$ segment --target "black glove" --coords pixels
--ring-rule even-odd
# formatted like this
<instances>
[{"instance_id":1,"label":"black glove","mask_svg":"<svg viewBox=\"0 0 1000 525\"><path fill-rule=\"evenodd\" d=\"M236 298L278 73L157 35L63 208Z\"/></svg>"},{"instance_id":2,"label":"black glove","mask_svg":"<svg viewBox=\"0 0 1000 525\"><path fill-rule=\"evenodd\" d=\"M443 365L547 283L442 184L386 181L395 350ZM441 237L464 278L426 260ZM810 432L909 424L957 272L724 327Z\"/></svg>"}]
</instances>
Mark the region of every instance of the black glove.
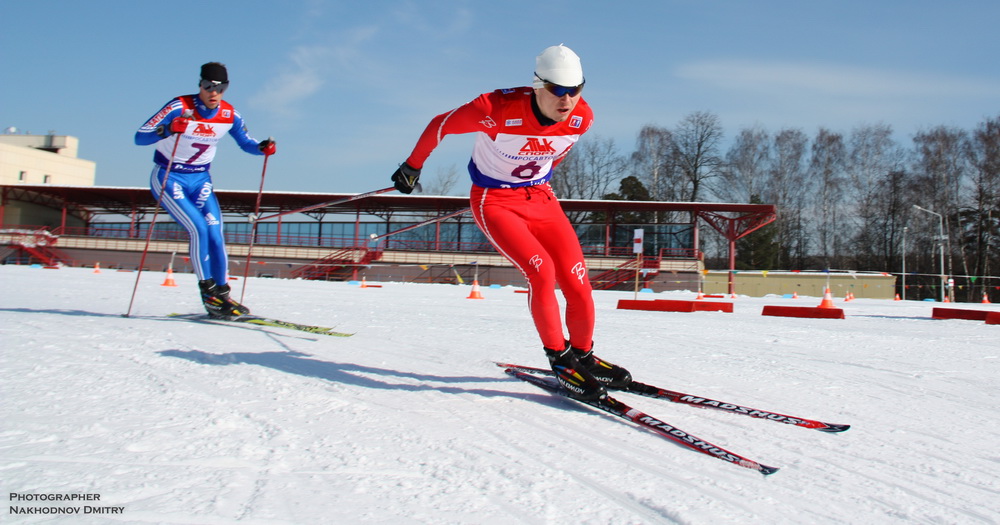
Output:
<instances>
[{"instance_id":1,"label":"black glove","mask_svg":"<svg viewBox=\"0 0 1000 525\"><path fill-rule=\"evenodd\" d=\"M395 188L401 193L410 194L414 189L419 186L418 182L421 170L413 168L404 162L400 166L394 173L391 178L394 183Z\"/></svg>"},{"instance_id":2,"label":"black glove","mask_svg":"<svg viewBox=\"0 0 1000 525\"><path fill-rule=\"evenodd\" d=\"M269 138L259 143L258 148L264 155L268 156L273 155L276 151L276 144L273 138Z\"/></svg>"}]
</instances>

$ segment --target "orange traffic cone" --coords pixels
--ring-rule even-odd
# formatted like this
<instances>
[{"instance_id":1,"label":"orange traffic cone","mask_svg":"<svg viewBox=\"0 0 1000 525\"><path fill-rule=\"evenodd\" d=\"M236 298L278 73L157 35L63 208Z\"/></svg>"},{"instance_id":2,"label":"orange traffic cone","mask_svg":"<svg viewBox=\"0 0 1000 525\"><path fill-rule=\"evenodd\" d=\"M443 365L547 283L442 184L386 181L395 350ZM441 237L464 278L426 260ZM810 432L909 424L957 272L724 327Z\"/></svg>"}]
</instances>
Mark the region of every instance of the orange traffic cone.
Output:
<instances>
[{"instance_id":1,"label":"orange traffic cone","mask_svg":"<svg viewBox=\"0 0 1000 525\"><path fill-rule=\"evenodd\" d=\"M174 280L172 267L168 267L167 274L165 280L161 286L176 287L177 285Z\"/></svg>"},{"instance_id":2,"label":"orange traffic cone","mask_svg":"<svg viewBox=\"0 0 1000 525\"><path fill-rule=\"evenodd\" d=\"M480 291L478 280L474 280L471 293L466 299L484 299Z\"/></svg>"},{"instance_id":3,"label":"orange traffic cone","mask_svg":"<svg viewBox=\"0 0 1000 525\"><path fill-rule=\"evenodd\" d=\"M901 301L900 295L897 293L895 296L894 300L897 301Z\"/></svg>"},{"instance_id":4,"label":"orange traffic cone","mask_svg":"<svg viewBox=\"0 0 1000 525\"><path fill-rule=\"evenodd\" d=\"M366 278L364 277L363 276L362 281L360 287L363 288L367 288Z\"/></svg>"},{"instance_id":5,"label":"orange traffic cone","mask_svg":"<svg viewBox=\"0 0 1000 525\"><path fill-rule=\"evenodd\" d=\"M704 299L704 295L702 291L700 290L699 290L695 300L700 300Z\"/></svg>"},{"instance_id":6,"label":"orange traffic cone","mask_svg":"<svg viewBox=\"0 0 1000 525\"><path fill-rule=\"evenodd\" d=\"M946 294L943 300L944 303L949 303L951 302L948 296Z\"/></svg>"},{"instance_id":7,"label":"orange traffic cone","mask_svg":"<svg viewBox=\"0 0 1000 525\"><path fill-rule=\"evenodd\" d=\"M835 308L831 292L829 288L826 288L825 291L821 304L817 307L822 308Z\"/></svg>"},{"instance_id":8,"label":"orange traffic cone","mask_svg":"<svg viewBox=\"0 0 1000 525\"><path fill-rule=\"evenodd\" d=\"M100 263L98 262L96 262L94 268L93 273L97 274L100 273L101 273L100 267ZM985 293L984 296L985 298Z\"/></svg>"},{"instance_id":9,"label":"orange traffic cone","mask_svg":"<svg viewBox=\"0 0 1000 525\"><path fill-rule=\"evenodd\" d=\"M798 299L799 297L797 293L798 292L793 292L792 297L792 299Z\"/></svg>"},{"instance_id":10,"label":"orange traffic cone","mask_svg":"<svg viewBox=\"0 0 1000 525\"><path fill-rule=\"evenodd\" d=\"M982 298L982 304L990 304L987 293L984 292Z\"/></svg>"}]
</instances>

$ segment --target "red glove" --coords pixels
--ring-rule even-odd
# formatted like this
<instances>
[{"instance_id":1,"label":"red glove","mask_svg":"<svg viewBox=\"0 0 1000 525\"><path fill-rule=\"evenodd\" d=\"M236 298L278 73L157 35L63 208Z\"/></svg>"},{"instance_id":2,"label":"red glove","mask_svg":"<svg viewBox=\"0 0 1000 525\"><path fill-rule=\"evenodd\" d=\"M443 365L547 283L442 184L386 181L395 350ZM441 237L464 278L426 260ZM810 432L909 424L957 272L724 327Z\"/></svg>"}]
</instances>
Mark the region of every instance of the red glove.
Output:
<instances>
[{"instance_id":1,"label":"red glove","mask_svg":"<svg viewBox=\"0 0 1000 525\"><path fill-rule=\"evenodd\" d=\"M171 121L170 128L171 133L184 133L187 129L191 119L186 118L182 117L176 117Z\"/></svg>"},{"instance_id":2,"label":"red glove","mask_svg":"<svg viewBox=\"0 0 1000 525\"><path fill-rule=\"evenodd\" d=\"M269 156L275 154L276 150L276 142L271 138L269 138L260 142L258 148L265 156Z\"/></svg>"}]
</instances>

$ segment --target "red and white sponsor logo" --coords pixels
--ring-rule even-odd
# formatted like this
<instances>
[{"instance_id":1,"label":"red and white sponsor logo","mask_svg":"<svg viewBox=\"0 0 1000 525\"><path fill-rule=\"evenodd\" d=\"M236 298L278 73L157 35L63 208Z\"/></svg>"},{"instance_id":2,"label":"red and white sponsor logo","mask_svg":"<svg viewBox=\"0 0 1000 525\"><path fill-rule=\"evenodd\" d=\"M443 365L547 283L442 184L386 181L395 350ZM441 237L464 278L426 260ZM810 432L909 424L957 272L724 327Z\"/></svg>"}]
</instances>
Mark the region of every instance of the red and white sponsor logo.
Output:
<instances>
[{"instance_id":1,"label":"red and white sponsor logo","mask_svg":"<svg viewBox=\"0 0 1000 525\"><path fill-rule=\"evenodd\" d=\"M215 137L216 133L213 126L209 124L205 123L199 122L191 134L196 136L211 137Z\"/></svg>"},{"instance_id":2,"label":"red and white sponsor logo","mask_svg":"<svg viewBox=\"0 0 1000 525\"><path fill-rule=\"evenodd\" d=\"M529 155L533 156L538 155L551 155L556 153L555 149L552 145L552 140L542 138L528 137L525 145L520 150L518 154L521 155Z\"/></svg>"}]
</instances>

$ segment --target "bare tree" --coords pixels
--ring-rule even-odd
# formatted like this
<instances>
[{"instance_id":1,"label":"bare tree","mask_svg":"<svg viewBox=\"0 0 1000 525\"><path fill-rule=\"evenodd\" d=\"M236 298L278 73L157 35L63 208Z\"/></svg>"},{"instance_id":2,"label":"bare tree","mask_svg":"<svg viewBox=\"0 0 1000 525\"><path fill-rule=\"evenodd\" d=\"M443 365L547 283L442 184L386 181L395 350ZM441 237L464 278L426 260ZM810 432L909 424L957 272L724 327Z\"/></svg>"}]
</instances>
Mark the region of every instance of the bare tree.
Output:
<instances>
[{"instance_id":1,"label":"bare tree","mask_svg":"<svg viewBox=\"0 0 1000 525\"><path fill-rule=\"evenodd\" d=\"M968 274L987 277L1000 268L1000 116L983 122L973 133L967 150L972 168L972 182L970 190L968 211L964 214L966 227L964 234L965 244L970 250L970 264ZM989 286L984 282L974 283L970 287L974 298L988 292Z\"/></svg>"},{"instance_id":2,"label":"bare tree","mask_svg":"<svg viewBox=\"0 0 1000 525\"><path fill-rule=\"evenodd\" d=\"M684 185L681 189L680 200L687 201L698 201L702 196L702 187L705 182L718 175L722 162L718 149L723 133L719 118L714 114L707 112L695 112L682 119L674 132L675 161L682 176Z\"/></svg>"},{"instance_id":3,"label":"bare tree","mask_svg":"<svg viewBox=\"0 0 1000 525\"><path fill-rule=\"evenodd\" d=\"M626 165L624 158L618 153L613 139L607 139L594 135L585 137L575 145L566 158L556 168L550 184L560 199L601 199L605 194L612 193L624 176ZM570 220L576 220L580 218L570 214Z\"/></svg>"},{"instance_id":4,"label":"bare tree","mask_svg":"<svg viewBox=\"0 0 1000 525\"><path fill-rule=\"evenodd\" d=\"M804 212L811 190L810 180L806 176L806 157L808 138L801 130L787 129L778 132L775 136L768 176L762 200L774 204L781 219L777 225L776 241L780 247L779 265L785 268L800 268L808 254L809 235L805 223Z\"/></svg>"},{"instance_id":5,"label":"bare tree","mask_svg":"<svg viewBox=\"0 0 1000 525\"><path fill-rule=\"evenodd\" d=\"M668 201L677 200L675 191L677 174L673 154L674 148L672 132L667 129L646 124L639 132L636 143L636 150L630 155L630 171L648 190L653 200Z\"/></svg>"},{"instance_id":6,"label":"bare tree","mask_svg":"<svg viewBox=\"0 0 1000 525\"><path fill-rule=\"evenodd\" d=\"M884 216L887 212L883 198L886 179L894 172L901 171L903 160L903 151L893 139L891 126L883 124L859 126L852 131L849 143L847 162L848 185L847 206L853 211L854 229L852 240L855 257L854 266L865 268L884 268L888 262L880 259L882 240L888 235L883 226L889 222Z\"/></svg>"},{"instance_id":7,"label":"bare tree","mask_svg":"<svg viewBox=\"0 0 1000 525\"><path fill-rule=\"evenodd\" d=\"M770 163L771 147L769 133L757 125L752 128L745 128L739 132L732 146L726 154L726 161L720 171L720 176L713 192L721 201L750 203L754 197L761 197L765 183L767 167Z\"/></svg>"},{"instance_id":8,"label":"bare tree","mask_svg":"<svg viewBox=\"0 0 1000 525\"><path fill-rule=\"evenodd\" d=\"M846 152L843 136L821 127L813 141L809 170L810 178L818 185L814 196L813 219L817 233L816 240L816 255L822 258L823 265L827 268L842 265L840 259L844 252L844 242L841 229L839 225L843 217L841 202L844 193Z\"/></svg>"},{"instance_id":9,"label":"bare tree","mask_svg":"<svg viewBox=\"0 0 1000 525\"><path fill-rule=\"evenodd\" d=\"M770 163L771 147L769 133L761 127L743 128L738 134L734 142L726 154L725 163L720 167L719 177L712 186L715 197L722 201L750 203L760 203L766 182L768 167ZM765 231L759 231L739 242L737 251L739 255L737 264L748 268L757 264L766 265L755 267L769 269L775 267L769 262L761 264L757 248L759 239L767 245L773 241L773 229ZM702 249L708 254L725 254L728 250L728 241L714 229L705 229L701 235ZM723 257L716 264L727 265ZM762 240L761 235L765 235L769 238Z\"/></svg>"},{"instance_id":10,"label":"bare tree","mask_svg":"<svg viewBox=\"0 0 1000 525\"><path fill-rule=\"evenodd\" d=\"M961 232L960 216L963 185L968 179L969 169L967 152L968 136L964 130L939 126L926 131L920 132L914 137L915 155L914 169L921 181L921 186L929 190L923 195L929 207L944 216L945 234L948 238L946 248L947 274L955 274L951 257L958 253L964 274L968 274L968 266Z\"/></svg>"},{"instance_id":11,"label":"bare tree","mask_svg":"<svg viewBox=\"0 0 1000 525\"><path fill-rule=\"evenodd\" d=\"M446 168L439 168L435 177L426 182L421 181L422 193L428 195L449 195L461 178L462 177L455 165L451 165Z\"/></svg>"}]
</instances>

